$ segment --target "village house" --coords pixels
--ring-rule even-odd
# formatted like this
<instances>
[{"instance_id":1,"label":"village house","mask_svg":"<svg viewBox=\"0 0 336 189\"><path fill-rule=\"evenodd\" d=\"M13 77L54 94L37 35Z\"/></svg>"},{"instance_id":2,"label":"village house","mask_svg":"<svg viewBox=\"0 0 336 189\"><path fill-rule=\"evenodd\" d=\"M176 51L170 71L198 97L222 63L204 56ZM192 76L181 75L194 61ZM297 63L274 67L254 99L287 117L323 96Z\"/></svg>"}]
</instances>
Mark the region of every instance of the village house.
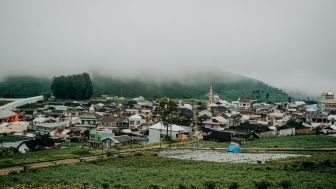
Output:
<instances>
[{"instance_id":1,"label":"village house","mask_svg":"<svg viewBox=\"0 0 336 189\"><path fill-rule=\"evenodd\" d=\"M202 123L203 125L203 129L207 131L212 130L225 130L223 129L227 127L228 122L224 117L220 116L215 116L217 117L212 117L211 119L207 120Z\"/></svg>"},{"instance_id":2,"label":"village house","mask_svg":"<svg viewBox=\"0 0 336 189\"><path fill-rule=\"evenodd\" d=\"M97 130L99 129L91 129L89 135L89 142L91 147L96 148L107 147L111 147L111 140L107 140L105 139L112 138L114 135L111 130L105 129Z\"/></svg>"},{"instance_id":3,"label":"village house","mask_svg":"<svg viewBox=\"0 0 336 189\"><path fill-rule=\"evenodd\" d=\"M160 122L157 123L153 125L148 128L149 129L148 142L150 143L159 142L167 136L167 128L168 130L168 137L172 137L170 138L175 141L180 141L186 136L187 132L183 127L176 125L173 124L168 126L168 128Z\"/></svg>"},{"instance_id":4,"label":"village house","mask_svg":"<svg viewBox=\"0 0 336 189\"><path fill-rule=\"evenodd\" d=\"M0 134L4 134L19 133L23 133L27 131L29 124L29 122L25 122L22 121L18 122L14 122L4 123L0 124Z\"/></svg>"},{"instance_id":5,"label":"village house","mask_svg":"<svg viewBox=\"0 0 336 189\"><path fill-rule=\"evenodd\" d=\"M238 107L242 109L247 109L251 108L251 100L245 98L241 98L237 101L239 101L239 103Z\"/></svg>"},{"instance_id":6,"label":"village house","mask_svg":"<svg viewBox=\"0 0 336 189\"><path fill-rule=\"evenodd\" d=\"M143 118L141 115L137 114L130 116L129 119L129 127L132 128L136 128L140 126L147 121L144 119Z\"/></svg>"},{"instance_id":7,"label":"village house","mask_svg":"<svg viewBox=\"0 0 336 189\"><path fill-rule=\"evenodd\" d=\"M84 114L80 115L79 120L80 125L79 126L83 127L88 126L86 127L91 127L95 128L96 127L100 124L100 120L101 116L99 114L95 113L82 113Z\"/></svg>"},{"instance_id":8,"label":"village house","mask_svg":"<svg viewBox=\"0 0 336 189\"><path fill-rule=\"evenodd\" d=\"M26 142L24 141L19 141L15 142L10 142L0 143L0 148L13 148L17 150L18 152L22 153L26 153L30 151L30 150L26 144Z\"/></svg>"},{"instance_id":9,"label":"village house","mask_svg":"<svg viewBox=\"0 0 336 189\"><path fill-rule=\"evenodd\" d=\"M16 113L10 110L4 109L6 110L0 110L0 123L7 122L15 122L19 121L19 115Z\"/></svg>"}]
</instances>

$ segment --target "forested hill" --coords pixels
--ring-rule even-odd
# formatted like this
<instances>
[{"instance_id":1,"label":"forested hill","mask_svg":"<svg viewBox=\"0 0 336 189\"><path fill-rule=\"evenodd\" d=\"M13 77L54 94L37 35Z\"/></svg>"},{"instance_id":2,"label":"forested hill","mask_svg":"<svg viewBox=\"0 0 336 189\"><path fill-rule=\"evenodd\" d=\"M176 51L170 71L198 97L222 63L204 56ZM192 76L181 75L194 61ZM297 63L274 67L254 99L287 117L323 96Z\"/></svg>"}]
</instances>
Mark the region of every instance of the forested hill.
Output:
<instances>
[{"instance_id":1,"label":"forested hill","mask_svg":"<svg viewBox=\"0 0 336 189\"><path fill-rule=\"evenodd\" d=\"M50 94L51 89L50 91L51 80L47 78L42 78L30 76L12 76L14 77L9 77L4 80L0 81L0 97L11 98L20 98L36 96L41 95L46 95Z\"/></svg>"},{"instance_id":2,"label":"forested hill","mask_svg":"<svg viewBox=\"0 0 336 189\"><path fill-rule=\"evenodd\" d=\"M93 88L95 96L106 95L113 95L131 97L143 96L147 98L162 97L166 96L173 98L197 98L206 99L211 83L213 86L214 93L224 99L235 100L240 97L245 97L253 99L266 100L268 99L274 101L287 101L289 97L287 94L280 90L270 86L260 81L253 79L230 73L204 73L202 74L190 74L183 77L172 77L166 80L162 79L158 81L153 78L138 77L137 79L123 79L97 75L92 75ZM0 82L0 97L27 97L44 94L50 94L51 79L24 76L26 77L10 77Z\"/></svg>"},{"instance_id":3,"label":"forested hill","mask_svg":"<svg viewBox=\"0 0 336 189\"><path fill-rule=\"evenodd\" d=\"M201 74L197 74L187 75L183 77L173 77L169 79L158 81L149 78L127 79L129 80L100 76L93 76L94 90L94 95L100 95L105 94L130 97L143 96L149 98L166 96L173 98L197 98L206 99L210 84L212 84L214 93L224 99L235 100L240 97L244 97L254 99L264 100L281 101L288 101L289 95L279 89L270 86L260 81L235 74L229 73L205 73Z\"/></svg>"}]
</instances>

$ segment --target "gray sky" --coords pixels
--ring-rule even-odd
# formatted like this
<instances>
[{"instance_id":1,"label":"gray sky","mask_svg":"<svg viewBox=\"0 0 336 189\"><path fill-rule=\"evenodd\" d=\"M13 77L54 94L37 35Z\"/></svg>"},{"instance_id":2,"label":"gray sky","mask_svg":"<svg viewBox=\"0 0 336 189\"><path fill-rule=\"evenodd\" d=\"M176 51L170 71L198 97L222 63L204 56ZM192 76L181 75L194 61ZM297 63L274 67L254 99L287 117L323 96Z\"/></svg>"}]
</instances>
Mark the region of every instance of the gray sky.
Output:
<instances>
[{"instance_id":1,"label":"gray sky","mask_svg":"<svg viewBox=\"0 0 336 189\"><path fill-rule=\"evenodd\" d=\"M314 95L319 94L321 90L336 91L336 0L248 0L244 1L234 0L140 0L103 1L67 0L41 1L25 0L0 0L0 77L16 74L30 74L47 75L76 73L86 71L129 77L141 73L145 73L159 77L173 74L177 76L187 72L205 70L220 70L237 73L259 79L274 86L290 90L298 90Z\"/></svg>"}]
</instances>

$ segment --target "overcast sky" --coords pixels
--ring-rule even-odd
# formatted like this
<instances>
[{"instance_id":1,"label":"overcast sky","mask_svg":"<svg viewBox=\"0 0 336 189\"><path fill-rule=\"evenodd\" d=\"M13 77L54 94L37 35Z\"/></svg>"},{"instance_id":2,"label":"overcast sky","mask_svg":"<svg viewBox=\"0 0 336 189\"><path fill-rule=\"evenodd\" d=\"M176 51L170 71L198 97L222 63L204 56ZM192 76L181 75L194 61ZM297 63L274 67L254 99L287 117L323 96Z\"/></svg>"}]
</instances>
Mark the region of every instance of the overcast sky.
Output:
<instances>
[{"instance_id":1,"label":"overcast sky","mask_svg":"<svg viewBox=\"0 0 336 189\"><path fill-rule=\"evenodd\" d=\"M323 90L336 91L336 0L248 0L244 1L232 0L130 0L87 1L83 0L42 0L38 1L28 0L0 0L0 77L16 74L28 74L47 75L76 73L86 71L122 76L136 75L142 73L159 77L170 74L178 75L193 71L212 70L220 70L237 73L259 79L274 86L284 89L303 91L315 95Z\"/></svg>"}]
</instances>

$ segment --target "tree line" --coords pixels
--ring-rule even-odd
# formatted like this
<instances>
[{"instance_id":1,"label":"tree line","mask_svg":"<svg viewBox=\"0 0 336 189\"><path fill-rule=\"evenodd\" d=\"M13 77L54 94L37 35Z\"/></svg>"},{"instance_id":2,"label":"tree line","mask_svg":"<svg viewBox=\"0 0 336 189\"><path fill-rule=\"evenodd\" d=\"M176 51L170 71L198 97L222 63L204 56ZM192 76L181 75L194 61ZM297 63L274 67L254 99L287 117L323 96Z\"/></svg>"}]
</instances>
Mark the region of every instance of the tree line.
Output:
<instances>
[{"instance_id":1,"label":"tree line","mask_svg":"<svg viewBox=\"0 0 336 189\"><path fill-rule=\"evenodd\" d=\"M65 99L76 99L80 100L89 99L93 94L93 87L90 76L88 73L84 73L80 74L76 74L74 75L62 76L54 77L52 81L51 88L52 95L56 97L56 98Z\"/></svg>"}]
</instances>

